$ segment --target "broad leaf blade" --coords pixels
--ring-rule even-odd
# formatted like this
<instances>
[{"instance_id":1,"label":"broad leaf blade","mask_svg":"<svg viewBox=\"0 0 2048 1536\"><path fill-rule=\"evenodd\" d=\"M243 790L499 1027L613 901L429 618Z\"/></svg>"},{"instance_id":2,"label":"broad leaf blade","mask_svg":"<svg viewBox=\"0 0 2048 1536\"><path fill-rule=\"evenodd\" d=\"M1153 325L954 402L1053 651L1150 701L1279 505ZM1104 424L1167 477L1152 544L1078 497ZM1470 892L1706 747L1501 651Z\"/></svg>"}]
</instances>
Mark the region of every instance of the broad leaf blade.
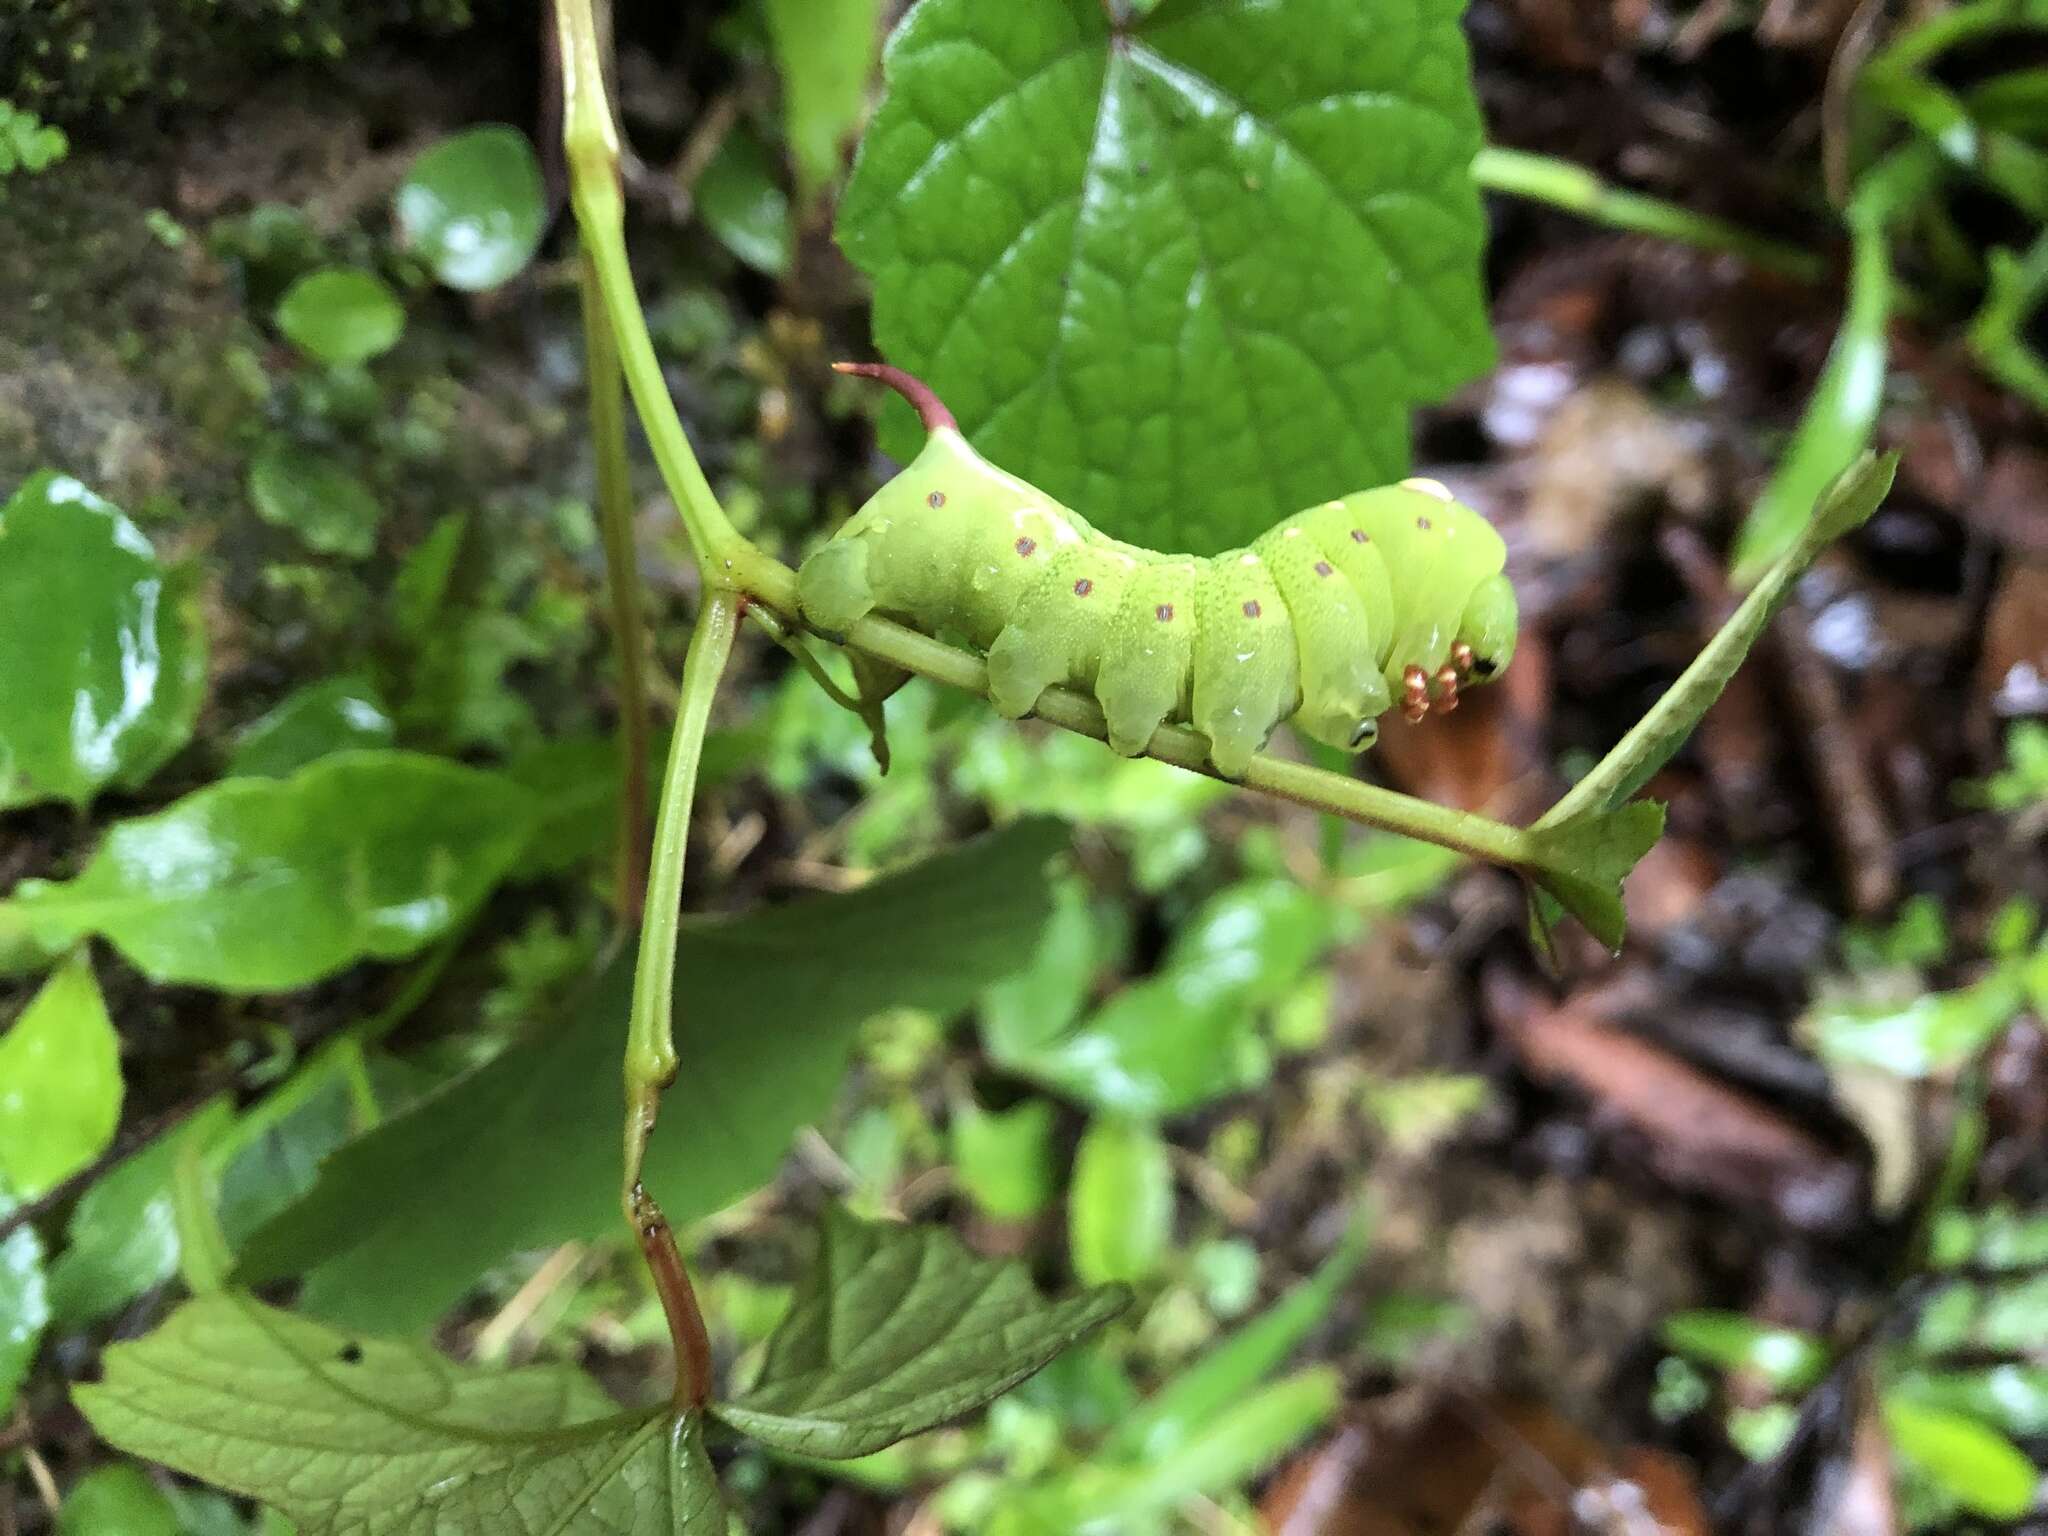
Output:
<instances>
[{"instance_id":1,"label":"broad leaf blade","mask_svg":"<svg viewBox=\"0 0 2048 1536\"><path fill-rule=\"evenodd\" d=\"M229 779L187 796L160 813L115 825L84 872L70 882L23 881L8 906L38 943L52 947L102 935L151 978L251 993L299 987L363 958L393 959L414 953L464 920L512 869L537 825L538 802L502 775L400 751L355 751L322 758L287 779Z\"/></svg>"},{"instance_id":2,"label":"broad leaf blade","mask_svg":"<svg viewBox=\"0 0 2048 1536\"><path fill-rule=\"evenodd\" d=\"M31 476L0 509L0 809L59 799L81 807L106 785L138 786L189 739L205 686L205 633L189 593L160 566L148 540L120 510L68 477L45 472Z\"/></svg>"},{"instance_id":3,"label":"broad leaf blade","mask_svg":"<svg viewBox=\"0 0 2048 1536\"><path fill-rule=\"evenodd\" d=\"M1539 940L1545 940L1559 902L1611 948L1620 946L1624 925L1620 882L1661 833L1662 809L1651 803L1625 804L1684 744L1791 592L1795 582L1826 545L1867 521L1888 493L1896 467L1897 456L1866 454L1832 483L1799 543L1772 566L1687 669L1627 735L1532 827L1538 858L1530 873L1540 888L1532 896L1532 923Z\"/></svg>"},{"instance_id":4,"label":"broad leaf blade","mask_svg":"<svg viewBox=\"0 0 2048 1536\"><path fill-rule=\"evenodd\" d=\"M713 1211L768 1179L786 1152L795 1128L824 1114L842 1077L860 1022L894 1004L954 1014L1031 952L1051 906L1045 865L1068 842L1064 827L1043 821L1024 823L846 895L813 899L730 922L687 926L678 953L678 1046L687 1070L669 1093L649 1151L646 1180L677 1225ZM397 1330L426 1325L505 1253L610 1233L618 1226L618 1061L624 1038L631 967L624 958L603 974L569 1016L537 1028L484 1067L395 1116L328 1160L312 1193L254 1234L241 1258L242 1277L258 1282L312 1271L300 1304L324 1317Z\"/></svg>"},{"instance_id":5,"label":"broad leaf blade","mask_svg":"<svg viewBox=\"0 0 2048 1536\"><path fill-rule=\"evenodd\" d=\"M1097 1288L1056 1302L1041 1298L1020 1264L976 1258L945 1229L861 1222L836 1207L827 1211L817 1262L799 1287L786 1320L770 1341L760 1380L736 1401L715 1408L717 1416L746 1435L793 1454L839 1458L864 1455L981 1406L1048 1363L1056 1354L1122 1310L1130 1298L1120 1287Z\"/></svg>"},{"instance_id":6,"label":"broad leaf blade","mask_svg":"<svg viewBox=\"0 0 2048 1536\"><path fill-rule=\"evenodd\" d=\"M122 1449L278 1508L307 1536L374 1531L381 1536L531 1536L662 1530L681 1536L726 1536L725 1518L695 1416L608 1416L612 1405L580 1374L554 1366L499 1372L462 1369L422 1346L351 1336L233 1294L190 1301L147 1338L109 1349L101 1383L76 1389L75 1399L102 1438Z\"/></svg>"},{"instance_id":7,"label":"broad leaf blade","mask_svg":"<svg viewBox=\"0 0 2048 1536\"><path fill-rule=\"evenodd\" d=\"M885 55L886 98L871 123L841 206L840 239L875 284L874 336L885 354L933 383L981 451L1125 539L1206 554L1244 542L1301 506L1398 477L1407 464L1407 409L1480 373L1492 358L1479 277L1484 225L1469 167L1481 138L1456 0L1364 8L1350 0L1171 0L1143 18L1113 24L1100 0L1017 0L996 9L969 0L922 0L894 34ZM916 439L899 411L887 441L904 458Z\"/></svg>"}]
</instances>

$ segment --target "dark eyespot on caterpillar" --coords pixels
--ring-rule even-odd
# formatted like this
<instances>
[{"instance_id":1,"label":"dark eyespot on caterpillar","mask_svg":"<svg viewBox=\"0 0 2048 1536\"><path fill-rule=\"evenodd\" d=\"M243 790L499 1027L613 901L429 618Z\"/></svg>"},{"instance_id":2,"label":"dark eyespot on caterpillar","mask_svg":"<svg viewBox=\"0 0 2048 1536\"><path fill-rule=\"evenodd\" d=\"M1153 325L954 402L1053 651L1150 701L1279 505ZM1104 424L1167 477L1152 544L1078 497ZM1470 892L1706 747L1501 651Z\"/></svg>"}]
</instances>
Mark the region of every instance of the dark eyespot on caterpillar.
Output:
<instances>
[{"instance_id":1,"label":"dark eyespot on caterpillar","mask_svg":"<svg viewBox=\"0 0 2048 1536\"><path fill-rule=\"evenodd\" d=\"M928 633L959 632L987 656L991 702L1012 719L1030 713L1050 685L1089 691L1103 708L1110 747L1127 756L1143 752L1161 723L1186 723L1208 738L1210 762L1222 776L1240 778L1281 720L1340 750L1361 751L1378 738L1378 717L1399 702L1408 718L1455 707L1459 688L1498 675L1513 653L1518 613L1498 533L1436 481L1417 480L1361 492L1289 516L1247 547L1206 558L1150 551L1098 532L1079 514L978 456L928 386L887 364L835 364L840 371L879 379L916 406L928 433L926 447L798 570L802 618L819 632L838 636L872 612ZM1191 624L1173 623L1178 608L1194 615Z\"/></svg>"}]
</instances>

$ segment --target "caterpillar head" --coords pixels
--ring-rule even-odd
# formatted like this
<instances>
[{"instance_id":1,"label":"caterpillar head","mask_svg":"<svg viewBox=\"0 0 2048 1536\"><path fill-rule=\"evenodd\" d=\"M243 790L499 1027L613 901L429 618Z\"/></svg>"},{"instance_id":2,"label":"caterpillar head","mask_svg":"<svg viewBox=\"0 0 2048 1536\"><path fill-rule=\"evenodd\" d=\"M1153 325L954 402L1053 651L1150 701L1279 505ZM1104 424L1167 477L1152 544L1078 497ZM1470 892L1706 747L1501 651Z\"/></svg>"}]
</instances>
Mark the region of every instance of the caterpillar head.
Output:
<instances>
[{"instance_id":1,"label":"caterpillar head","mask_svg":"<svg viewBox=\"0 0 2048 1536\"><path fill-rule=\"evenodd\" d=\"M1472 682L1488 682L1504 671L1514 655L1518 623L1518 603L1512 586L1504 573L1496 573L1480 582L1468 599L1455 635L1453 657Z\"/></svg>"}]
</instances>

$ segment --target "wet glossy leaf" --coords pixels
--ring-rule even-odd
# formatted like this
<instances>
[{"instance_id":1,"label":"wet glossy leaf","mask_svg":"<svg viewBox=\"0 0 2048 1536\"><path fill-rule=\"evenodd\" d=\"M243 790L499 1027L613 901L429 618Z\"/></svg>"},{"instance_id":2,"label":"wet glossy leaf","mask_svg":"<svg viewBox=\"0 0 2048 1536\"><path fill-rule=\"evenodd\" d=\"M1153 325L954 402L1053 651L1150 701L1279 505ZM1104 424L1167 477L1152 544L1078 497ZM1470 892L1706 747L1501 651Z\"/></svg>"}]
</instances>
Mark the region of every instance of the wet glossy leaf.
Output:
<instances>
[{"instance_id":1,"label":"wet glossy leaf","mask_svg":"<svg viewBox=\"0 0 2048 1536\"><path fill-rule=\"evenodd\" d=\"M248 476L248 492L258 515L267 522L292 530L309 548L357 559L372 553L382 510L373 492L345 466L327 454L274 437L265 442L252 461Z\"/></svg>"},{"instance_id":2,"label":"wet glossy leaf","mask_svg":"<svg viewBox=\"0 0 2048 1536\"><path fill-rule=\"evenodd\" d=\"M789 199L775 178L774 167L759 140L743 129L734 129L699 179L695 194L697 210L713 233L742 262L773 275L787 270L793 237Z\"/></svg>"},{"instance_id":3,"label":"wet glossy leaf","mask_svg":"<svg viewBox=\"0 0 2048 1536\"><path fill-rule=\"evenodd\" d=\"M116 508L68 477L46 472L31 476L0 509L0 810L55 799L82 806L106 785L139 786L189 739L205 687L205 634L184 585L166 574L146 537Z\"/></svg>"},{"instance_id":4,"label":"wet glossy leaf","mask_svg":"<svg viewBox=\"0 0 2048 1536\"><path fill-rule=\"evenodd\" d=\"M1391 10L1339 0L1192 0L1116 24L1099 0L1015 0L996 23L972 0L923 0L892 36L884 57L887 94L870 125L841 205L840 240L875 283L874 335L885 355L930 380L989 458L1079 508L1107 531L1155 547L1210 553L1248 540L1300 506L1400 477L1407 463L1407 410L1481 372L1492 356L1479 278L1484 225L1469 167L1481 139L1456 0L1423 0ZM916 440L905 414L892 414L887 444L901 458Z\"/></svg>"},{"instance_id":5,"label":"wet glossy leaf","mask_svg":"<svg viewBox=\"0 0 2048 1536\"><path fill-rule=\"evenodd\" d=\"M998 1221L1024 1221L1045 1208L1053 1196L1052 1138L1055 1126L1055 1106L1043 1099L1029 1099L1005 1111L988 1111L966 1098L955 1106L950 1123L952 1159L957 1180L979 1209Z\"/></svg>"},{"instance_id":6,"label":"wet glossy leaf","mask_svg":"<svg viewBox=\"0 0 2048 1536\"><path fill-rule=\"evenodd\" d=\"M1954 1412L1988 1423L2010 1436L2025 1439L2048 1435L2048 1366L2010 1363L1980 1368L1909 1372L1892 1381L1887 1391L1921 1404Z\"/></svg>"},{"instance_id":7,"label":"wet glossy leaf","mask_svg":"<svg viewBox=\"0 0 2048 1536\"><path fill-rule=\"evenodd\" d=\"M388 351L403 335L406 315L395 294L376 274L359 268L329 266L298 278L280 299L273 316L280 331L310 359L342 368L361 364Z\"/></svg>"},{"instance_id":8,"label":"wet glossy leaf","mask_svg":"<svg viewBox=\"0 0 2048 1536\"><path fill-rule=\"evenodd\" d=\"M862 1222L834 1207L826 1212L817 1259L792 1300L789 1314L770 1341L761 1376L748 1391L713 1412L752 1439L794 1454L840 1458L858 1457L962 1415L997 1397L1124 1308L1130 1298L1118 1286L1050 1302L1038 1293L1021 1264L978 1258L942 1227Z\"/></svg>"},{"instance_id":9,"label":"wet glossy leaf","mask_svg":"<svg viewBox=\"0 0 2048 1536\"><path fill-rule=\"evenodd\" d=\"M33 1199L90 1164L109 1146L118 1125L123 1094L118 1041L87 954L81 950L68 959L48 980L0 1038L0 1179L22 1199Z\"/></svg>"},{"instance_id":10,"label":"wet glossy leaf","mask_svg":"<svg viewBox=\"0 0 2048 1536\"><path fill-rule=\"evenodd\" d=\"M0 1239L0 1417L8 1414L20 1384L25 1380L51 1313L44 1270L42 1244L33 1226L24 1224ZM0 1178L0 1219L17 1209L17 1201Z\"/></svg>"},{"instance_id":11,"label":"wet glossy leaf","mask_svg":"<svg viewBox=\"0 0 2048 1536\"><path fill-rule=\"evenodd\" d=\"M99 1466L80 1479L65 1497L57 1522L58 1536L181 1536L182 1526L170 1501L140 1468L125 1462Z\"/></svg>"},{"instance_id":12,"label":"wet glossy leaf","mask_svg":"<svg viewBox=\"0 0 2048 1536\"><path fill-rule=\"evenodd\" d=\"M172 1209L171 1182L174 1164L184 1146L203 1148L233 1120L232 1106L217 1099L101 1176L78 1203L67 1224L65 1247L48 1269L50 1306L55 1319L69 1327L83 1327L111 1314L176 1273L180 1244Z\"/></svg>"},{"instance_id":13,"label":"wet glossy leaf","mask_svg":"<svg viewBox=\"0 0 2048 1536\"><path fill-rule=\"evenodd\" d=\"M1170 1152L1157 1130L1149 1125L1112 1116L1093 1119L1077 1147L1068 1204L1070 1250L1074 1273L1088 1284L1133 1283L1150 1277L1163 1261L1171 1242L1175 1210L1175 1195Z\"/></svg>"},{"instance_id":14,"label":"wet glossy leaf","mask_svg":"<svg viewBox=\"0 0 2048 1536\"><path fill-rule=\"evenodd\" d=\"M1832 1063L1874 1067L1903 1077L1918 1078L1951 1072L1970 1061L1990 1044L2025 1004L2025 994L2017 968L2003 967L1972 986L1948 992L1923 993L1902 1003L1871 1003L1845 999L1819 1005L1801 1026L1821 1056Z\"/></svg>"},{"instance_id":15,"label":"wet glossy leaf","mask_svg":"<svg viewBox=\"0 0 2048 1536\"><path fill-rule=\"evenodd\" d=\"M352 675L332 678L297 689L240 732L226 768L230 777L286 777L317 759L342 751L392 746L396 729L374 686L365 678Z\"/></svg>"},{"instance_id":16,"label":"wet glossy leaf","mask_svg":"<svg viewBox=\"0 0 2048 1536\"><path fill-rule=\"evenodd\" d=\"M1618 948L1624 931L1619 883L1661 832L1662 812L1625 805L1684 744L1793 589L1793 584L1826 545L1867 521L1890 491L1898 456L1866 454L1831 484L1795 547L1774 563L1681 676L1608 754L1536 823L1539 867L1531 871L1549 895L1574 913L1610 948ZM1547 910L1538 902L1538 928L1547 927Z\"/></svg>"},{"instance_id":17,"label":"wet glossy leaf","mask_svg":"<svg viewBox=\"0 0 2048 1536\"><path fill-rule=\"evenodd\" d=\"M1356 1219L1340 1245L1316 1270L1258 1317L1238 1329L1152 1395L1122 1421L1102 1449L1104 1460L1147 1463L1171 1454L1193 1440L1266 1379L1324 1317L1365 1256L1370 1234L1369 1223Z\"/></svg>"},{"instance_id":18,"label":"wet glossy leaf","mask_svg":"<svg viewBox=\"0 0 2048 1536\"><path fill-rule=\"evenodd\" d=\"M190 794L158 814L117 824L82 873L68 882L23 881L8 906L40 941L51 945L101 935L151 978L252 993L301 986L364 958L391 960L414 953L464 920L516 863L537 823L538 808L527 793L500 775L419 754L369 750L324 757L286 780L232 779Z\"/></svg>"},{"instance_id":19,"label":"wet glossy leaf","mask_svg":"<svg viewBox=\"0 0 2048 1536\"><path fill-rule=\"evenodd\" d=\"M1816 1382L1827 1369L1828 1353L1822 1342L1802 1332L1765 1325L1737 1313L1700 1310L1677 1313L1667 1319L1661 1332L1666 1346L1685 1355L1726 1369L1752 1371L1777 1390L1798 1391Z\"/></svg>"},{"instance_id":20,"label":"wet glossy leaf","mask_svg":"<svg viewBox=\"0 0 2048 1536\"><path fill-rule=\"evenodd\" d=\"M882 6L879 0L767 0L766 13L782 87L784 135L797 171L799 198L807 206L838 174L842 152L861 118L878 45Z\"/></svg>"},{"instance_id":21,"label":"wet glossy leaf","mask_svg":"<svg viewBox=\"0 0 2048 1536\"><path fill-rule=\"evenodd\" d=\"M1215 893L1177 931L1160 968L1175 975L1185 996L1248 1009L1274 1005L1304 976L1333 937L1329 907L1294 880L1281 879L1246 880Z\"/></svg>"},{"instance_id":22,"label":"wet glossy leaf","mask_svg":"<svg viewBox=\"0 0 2048 1536\"><path fill-rule=\"evenodd\" d=\"M678 1047L692 1069L668 1092L649 1154L647 1181L678 1225L723 1206L771 1176L797 1127L821 1117L833 1099L863 1019L890 1005L954 1014L1031 949L1049 911L1046 864L1068 842L1064 827L1038 822L1021 824L848 894L805 901L731 921L687 925L678 953ZM611 1234L617 1226L618 1058L624 1038L630 971L624 960L604 971L562 1019L545 1022L490 1063L386 1122L327 1161L313 1194L253 1236L242 1257L252 1283L311 1271L302 1304L324 1316L403 1329L431 1322L488 1266L512 1251Z\"/></svg>"},{"instance_id":23,"label":"wet glossy leaf","mask_svg":"<svg viewBox=\"0 0 2048 1536\"><path fill-rule=\"evenodd\" d=\"M1271 1070L1270 1050L1257 1032L1254 1014L1229 997L1221 998L1179 972L1166 972L1126 986L1078 1026L1051 1043L1010 1057L1004 1065L1077 1101L1111 1114L1157 1120L1251 1088L1265 1081Z\"/></svg>"},{"instance_id":24,"label":"wet glossy leaf","mask_svg":"<svg viewBox=\"0 0 2048 1536\"><path fill-rule=\"evenodd\" d=\"M459 133L421 154L394 195L393 210L401 243L424 260L442 283L461 290L482 291L504 283L523 269L535 254L546 225L546 199L538 162L525 135L508 125L485 125Z\"/></svg>"},{"instance_id":25,"label":"wet glossy leaf","mask_svg":"<svg viewBox=\"0 0 2048 1536\"><path fill-rule=\"evenodd\" d=\"M2014 1520L2029 1509L2040 1475L2024 1452L1990 1426L1950 1410L1887 1393L1882 1402L1883 1416L1895 1450L1936 1480L1962 1507L1994 1519Z\"/></svg>"},{"instance_id":26,"label":"wet glossy leaf","mask_svg":"<svg viewBox=\"0 0 2048 1536\"><path fill-rule=\"evenodd\" d=\"M461 1368L422 1346L344 1334L234 1294L188 1302L150 1336L108 1349L101 1383L75 1389L74 1398L101 1437L121 1449L278 1508L306 1536L375 1531L385 1536L557 1536L561 1533L659 1530L679 1536L727 1536L724 1513L696 1417L612 1415L609 1399L577 1372L552 1366L501 1372Z\"/></svg>"}]
</instances>

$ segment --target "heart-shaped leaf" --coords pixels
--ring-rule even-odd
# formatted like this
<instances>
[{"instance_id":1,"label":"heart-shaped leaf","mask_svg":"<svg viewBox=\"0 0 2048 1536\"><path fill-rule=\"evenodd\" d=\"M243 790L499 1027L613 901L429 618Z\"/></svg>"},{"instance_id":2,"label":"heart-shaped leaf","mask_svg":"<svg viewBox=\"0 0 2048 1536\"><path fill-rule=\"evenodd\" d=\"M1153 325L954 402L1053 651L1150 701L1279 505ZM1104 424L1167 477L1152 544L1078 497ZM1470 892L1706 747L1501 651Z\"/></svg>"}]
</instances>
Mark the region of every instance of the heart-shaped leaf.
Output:
<instances>
[{"instance_id":1,"label":"heart-shaped leaf","mask_svg":"<svg viewBox=\"0 0 2048 1536\"><path fill-rule=\"evenodd\" d=\"M53 799L83 805L106 785L140 785L189 738L205 687L205 637L194 602L160 565L147 538L116 508L70 477L44 472L31 476L0 509L0 810Z\"/></svg>"},{"instance_id":2,"label":"heart-shaped leaf","mask_svg":"<svg viewBox=\"0 0 2048 1536\"><path fill-rule=\"evenodd\" d=\"M420 1345L353 1336L225 1292L185 1304L148 1337L108 1349L100 1384L76 1388L75 1399L101 1437L121 1449L278 1508L307 1536L376 1532L380 1536L551 1536L661 1530L676 1536L726 1536L725 1516L696 1415L617 1415L602 1394L578 1373L554 1366L502 1372L463 1369Z\"/></svg>"},{"instance_id":3,"label":"heart-shaped leaf","mask_svg":"<svg viewBox=\"0 0 2048 1536\"><path fill-rule=\"evenodd\" d=\"M1056 1302L1040 1297L1020 1263L979 1259L943 1228L862 1222L836 1207L827 1210L816 1263L796 1291L788 1316L769 1342L761 1376L752 1389L713 1412L749 1437L795 1454L839 1458L859 1457L973 1410L1007 1390L1128 1305L1122 1287L1102 1287Z\"/></svg>"},{"instance_id":4,"label":"heart-shaped leaf","mask_svg":"<svg viewBox=\"0 0 2048 1536\"><path fill-rule=\"evenodd\" d=\"M1300 506L1397 478L1407 465L1407 411L1483 371L1493 355L1479 278L1484 226L1470 167L1481 138L1457 0L1362 6L1354 0L1171 0L1134 19L1100 0L921 0L893 36L883 59L887 93L867 132L840 210L841 242L875 283L874 335L885 355L932 382L982 452L1125 539L1206 554L1245 542ZM903 458L916 442L907 411L892 409L887 446Z\"/></svg>"},{"instance_id":5,"label":"heart-shaped leaf","mask_svg":"<svg viewBox=\"0 0 2048 1536\"><path fill-rule=\"evenodd\" d=\"M250 993L299 987L363 958L393 959L414 953L467 917L515 864L539 819L534 798L501 775L420 754L361 750L325 757L287 779L229 779L187 796L160 813L115 825L83 872L70 881L24 880L4 908L38 943L57 948L89 935L105 937L151 978Z\"/></svg>"},{"instance_id":6,"label":"heart-shaped leaf","mask_svg":"<svg viewBox=\"0 0 2048 1536\"><path fill-rule=\"evenodd\" d=\"M396 346L405 328L405 312L388 285L372 272L352 267L331 267L314 271L296 280L280 299L274 315L279 330L306 355L319 362L338 367L360 365Z\"/></svg>"}]
</instances>

